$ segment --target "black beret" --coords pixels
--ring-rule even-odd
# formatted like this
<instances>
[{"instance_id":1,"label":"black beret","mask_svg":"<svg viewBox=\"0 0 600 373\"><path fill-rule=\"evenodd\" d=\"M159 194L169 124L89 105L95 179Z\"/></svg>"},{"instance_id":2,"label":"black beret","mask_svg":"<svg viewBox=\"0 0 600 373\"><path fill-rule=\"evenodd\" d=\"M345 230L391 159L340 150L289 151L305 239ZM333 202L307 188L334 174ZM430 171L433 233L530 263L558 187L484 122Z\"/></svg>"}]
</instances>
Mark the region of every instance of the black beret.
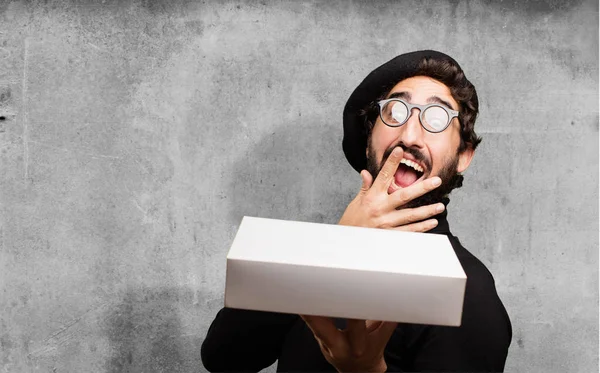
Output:
<instances>
[{"instance_id":1,"label":"black beret","mask_svg":"<svg viewBox=\"0 0 600 373\"><path fill-rule=\"evenodd\" d=\"M342 145L347 160L354 169L359 172L366 168L366 160L367 134L364 119L360 114L367 106L402 80L413 76L417 73L420 62L425 58L432 58L438 60L448 60L457 66L459 66L455 60L443 53L431 50L423 50L400 55L380 66L370 73L353 92L345 105L343 113L343 121L344 135Z\"/></svg>"}]
</instances>

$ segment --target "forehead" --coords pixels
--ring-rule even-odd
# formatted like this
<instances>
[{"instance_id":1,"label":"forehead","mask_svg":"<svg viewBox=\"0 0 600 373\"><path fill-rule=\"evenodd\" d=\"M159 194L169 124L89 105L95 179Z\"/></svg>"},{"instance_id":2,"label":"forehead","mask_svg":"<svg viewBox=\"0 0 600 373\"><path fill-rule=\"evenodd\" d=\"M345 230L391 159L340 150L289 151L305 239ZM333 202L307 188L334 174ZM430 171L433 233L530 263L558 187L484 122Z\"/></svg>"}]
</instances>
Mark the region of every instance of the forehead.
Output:
<instances>
[{"instance_id":1,"label":"forehead","mask_svg":"<svg viewBox=\"0 0 600 373\"><path fill-rule=\"evenodd\" d=\"M439 81L429 77L423 76L415 76L402 80L393 87L388 94L388 98L392 93L406 92L410 94L411 99L411 103L425 104L430 97L438 97L452 104L452 108L456 110L459 106L446 85Z\"/></svg>"}]
</instances>

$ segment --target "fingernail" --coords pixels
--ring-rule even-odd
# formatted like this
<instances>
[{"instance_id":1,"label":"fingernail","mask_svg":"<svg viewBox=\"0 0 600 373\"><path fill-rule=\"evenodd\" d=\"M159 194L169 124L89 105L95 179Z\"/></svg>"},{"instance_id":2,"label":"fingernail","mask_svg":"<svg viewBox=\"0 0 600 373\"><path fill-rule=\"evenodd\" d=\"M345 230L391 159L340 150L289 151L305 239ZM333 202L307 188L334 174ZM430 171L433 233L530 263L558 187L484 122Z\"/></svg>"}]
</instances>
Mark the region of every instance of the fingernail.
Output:
<instances>
[{"instance_id":1,"label":"fingernail","mask_svg":"<svg viewBox=\"0 0 600 373\"><path fill-rule=\"evenodd\" d=\"M445 208L446 207L442 204L438 204L436 208L436 211L439 212L443 212Z\"/></svg>"},{"instance_id":2,"label":"fingernail","mask_svg":"<svg viewBox=\"0 0 600 373\"><path fill-rule=\"evenodd\" d=\"M433 186L437 186L441 185L441 178L437 177L435 177L432 182Z\"/></svg>"},{"instance_id":3,"label":"fingernail","mask_svg":"<svg viewBox=\"0 0 600 373\"><path fill-rule=\"evenodd\" d=\"M400 147L396 147L395 149L394 147L393 154L394 156L398 156L400 152L401 147L400 149Z\"/></svg>"},{"instance_id":4,"label":"fingernail","mask_svg":"<svg viewBox=\"0 0 600 373\"><path fill-rule=\"evenodd\" d=\"M436 227L438 225L438 221L434 219L435 220L432 220L430 224L432 228Z\"/></svg>"}]
</instances>

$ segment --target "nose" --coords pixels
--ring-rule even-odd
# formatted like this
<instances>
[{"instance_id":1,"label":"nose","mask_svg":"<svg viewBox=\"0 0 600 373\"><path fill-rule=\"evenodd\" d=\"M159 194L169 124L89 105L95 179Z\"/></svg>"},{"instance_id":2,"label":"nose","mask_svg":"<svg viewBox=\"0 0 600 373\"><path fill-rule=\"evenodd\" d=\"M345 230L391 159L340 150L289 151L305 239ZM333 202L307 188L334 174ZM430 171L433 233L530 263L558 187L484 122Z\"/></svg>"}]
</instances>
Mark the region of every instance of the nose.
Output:
<instances>
[{"instance_id":1,"label":"nose","mask_svg":"<svg viewBox=\"0 0 600 373\"><path fill-rule=\"evenodd\" d=\"M401 131L398 138L406 147L424 148L423 137L423 133L424 129L421 124L419 116L420 112L417 108L413 108L410 114L410 116L406 123L400 127Z\"/></svg>"}]
</instances>

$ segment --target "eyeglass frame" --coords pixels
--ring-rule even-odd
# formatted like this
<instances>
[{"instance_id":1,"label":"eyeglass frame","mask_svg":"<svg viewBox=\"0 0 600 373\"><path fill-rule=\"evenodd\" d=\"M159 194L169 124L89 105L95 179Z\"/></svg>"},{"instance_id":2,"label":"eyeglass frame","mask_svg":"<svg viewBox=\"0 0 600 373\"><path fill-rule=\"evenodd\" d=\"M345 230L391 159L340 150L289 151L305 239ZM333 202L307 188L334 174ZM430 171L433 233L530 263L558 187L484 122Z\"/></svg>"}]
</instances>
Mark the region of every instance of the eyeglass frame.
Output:
<instances>
[{"instance_id":1,"label":"eyeglass frame","mask_svg":"<svg viewBox=\"0 0 600 373\"><path fill-rule=\"evenodd\" d=\"M454 118L459 116L459 111L447 108L446 106L438 103L432 103L424 105L414 104L409 103L402 99L398 98L391 98L378 101L377 103L379 107L379 115L383 123L388 126L394 128L400 127L408 121L412 115L413 108L419 109L419 121L422 127L427 131L431 133L440 133L447 129ZM431 107L435 106L439 107L446 111L449 118L447 123L444 128L438 131L433 131L429 129L424 125L423 116L424 111ZM402 103L406 106L409 113L406 118L403 122L396 125L392 125L387 123L383 118L383 113L382 113L384 105L392 101L398 101Z\"/></svg>"}]
</instances>

